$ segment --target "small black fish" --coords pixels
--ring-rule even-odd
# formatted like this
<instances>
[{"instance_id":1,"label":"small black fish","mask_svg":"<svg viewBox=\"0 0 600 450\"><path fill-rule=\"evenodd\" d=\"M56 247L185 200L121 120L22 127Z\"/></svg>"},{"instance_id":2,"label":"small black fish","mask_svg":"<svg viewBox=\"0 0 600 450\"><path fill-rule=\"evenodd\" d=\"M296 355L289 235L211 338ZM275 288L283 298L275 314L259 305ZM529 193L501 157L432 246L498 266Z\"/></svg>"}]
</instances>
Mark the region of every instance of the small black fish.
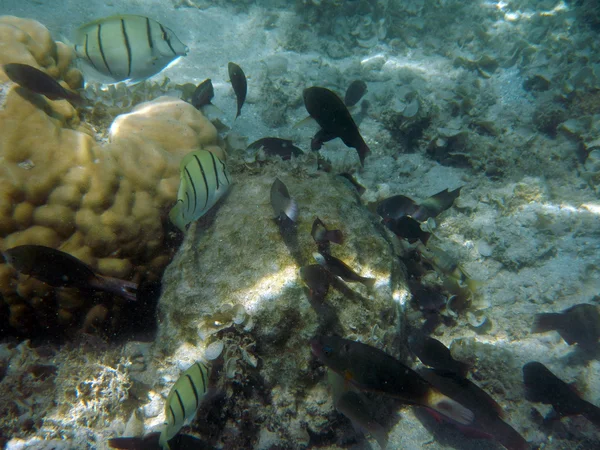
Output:
<instances>
[{"instance_id":1,"label":"small black fish","mask_svg":"<svg viewBox=\"0 0 600 450\"><path fill-rule=\"evenodd\" d=\"M585 417L596 425L600 427L600 408L584 400L576 393L574 389L555 375L547 368L542 364L538 362L529 362L523 366L523 376L527 397L530 401L543 403L552 405L555 411L561 416L583 415Z\"/></svg>"},{"instance_id":2,"label":"small black fish","mask_svg":"<svg viewBox=\"0 0 600 450\"><path fill-rule=\"evenodd\" d=\"M5 260L18 271L31 276L54 287L70 287L82 289L95 289L115 294L129 300L136 300L137 284L123 280L97 274L87 265L78 259L67 253L52 248L39 245L21 245L4 251Z\"/></svg>"},{"instance_id":3,"label":"small black fish","mask_svg":"<svg viewBox=\"0 0 600 450\"><path fill-rule=\"evenodd\" d=\"M274 137L264 137L250 144L247 148L247 150L252 150L257 151L262 148L266 155L278 155L284 160L290 160L292 156L297 157L302 155L304 153L298 147L294 146L293 141Z\"/></svg>"},{"instance_id":4,"label":"small black fish","mask_svg":"<svg viewBox=\"0 0 600 450\"><path fill-rule=\"evenodd\" d=\"M297 203L291 198L286 186L282 181L276 178L271 187L270 196L271 203L277 219L281 220L286 218L295 223L298 213Z\"/></svg>"},{"instance_id":5,"label":"small black fish","mask_svg":"<svg viewBox=\"0 0 600 450\"><path fill-rule=\"evenodd\" d=\"M361 80L354 80L349 86L345 94L344 101L347 107L351 107L357 104L367 91L367 86L365 82Z\"/></svg>"},{"instance_id":6,"label":"small black fish","mask_svg":"<svg viewBox=\"0 0 600 450\"><path fill-rule=\"evenodd\" d=\"M317 264L313 265L305 266L300 269L300 274L302 279L309 289L309 292L313 299L322 302L325 298L328 292L330 284L330 275L324 268Z\"/></svg>"},{"instance_id":7,"label":"small black fish","mask_svg":"<svg viewBox=\"0 0 600 450\"><path fill-rule=\"evenodd\" d=\"M430 218L434 218L447 209L451 207L454 201L460 194L461 187L451 191L446 189L431 196L425 199L420 205L408 197L401 195L396 195L381 201L377 206L377 212L382 218L398 220L406 216L410 216L417 221L423 222Z\"/></svg>"},{"instance_id":8,"label":"small black fish","mask_svg":"<svg viewBox=\"0 0 600 450\"><path fill-rule=\"evenodd\" d=\"M422 230L419 222L409 216L405 216L398 219L386 219L383 221L386 227L400 238L407 239L411 244L419 240L426 245L432 234Z\"/></svg>"},{"instance_id":9,"label":"small black fish","mask_svg":"<svg viewBox=\"0 0 600 450\"><path fill-rule=\"evenodd\" d=\"M446 307L448 298L439 287L424 285L414 280L409 279L408 282L412 296L412 302L418 309L426 313L437 313ZM404 264L408 266L414 261L403 259Z\"/></svg>"},{"instance_id":10,"label":"small black fish","mask_svg":"<svg viewBox=\"0 0 600 450\"><path fill-rule=\"evenodd\" d=\"M556 330L567 343L569 346L577 343L584 347L590 348L597 344L600 334L600 313L597 306L589 304L577 304L559 313L544 313L536 315L534 324L532 330L533 333L541 333L553 330Z\"/></svg>"},{"instance_id":11,"label":"small black fish","mask_svg":"<svg viewBox=\"0 0 600 450\"><path fill-rule=\"evenodd\" d=\"M191 98L190 103L197 109L207 105L212 104L211 101L214 96L214 90L211 79L207 79L200 83L194 91Z\"/></svg>"},{"instance_id":12,"label":"small black fish","mask_svg":"<svg viewBox=\"0 0 600 450\"><path fill-rule=\"evenodd\" d=\"M228 62L228 71L230 79L237 101L237 109L236 118L241 114L241 110L246 98L247 92L247 82L246 77L242 69L236 64L232 62Z\"/></svg>"},{"instance_id":13,"label":"small black fish","mask_svg":"<svg viewBox=\"0 0 600 450\"><path fill-rule=\"evenodd\" d=\"M453 358L449 349L441 342L431 337L416 333L409 337L408 342L410 350L420 359L422 363L433 368L454 373L464 377L468 371L469 367L468 365Z\"/></svg>"},{"instance_id":14,"label":"small black fish","mask_svg":"<svg viewBox=\"0 0 600 450\"><path fill-rule=\"evenodd\" d=\"M361 165L364 165L364 160L370 151L370 149L364 141L359 131L357 126L344 103L335 93L325 88L319 87L311 87L304 90L303 95L305 106L310 116L315 119L321 128L314 137L311 143L311 149L316 150L320 149L323 143L338 137L349 147L353 147L357 150Z\"/></svg>"},{"instance_id":15,"label":"small black fish","mask_svg":"<svg viewBox=\"0 0 600 450\"><path fill-rule=\"evenodd\" d=\"M332 242L339 245L343 244L344 240L343 234L341 230L328 230L324 223L317 217L314 221L312 227L311 231L311 235L316 243L319 245L327 244L330 242Z\"/></svg>"},{"instance_id":16,"label":"small black fish","mask_svg":"<svg viewBox=\"0 0 600 450\"><path fill-rule=\"evenodd\" d=\"M328 254L323 254L315 252L313 256L317 263L325 268L332 274L342 279L347 282L359 282L363 284L368 288L372 288L374 286L376 279L374 278L362 277L355 272L347 265L342 261Z\"/></svg>"},{"instance_id":17,"label":"small black fish","mask_svg":"<svg viewBox=\"0 0 600 450\"><path fill-rule=\"evenodd\" d=\"M38 94L44 95L51 100L55 100L64 99L76 103L82 103L83 99L80 95L73 91L66 89L55 80L54 78L42 71L29 65L17 63L4 64L3 69L10 80L24 88Z\"/></svg>"}]
</instances>

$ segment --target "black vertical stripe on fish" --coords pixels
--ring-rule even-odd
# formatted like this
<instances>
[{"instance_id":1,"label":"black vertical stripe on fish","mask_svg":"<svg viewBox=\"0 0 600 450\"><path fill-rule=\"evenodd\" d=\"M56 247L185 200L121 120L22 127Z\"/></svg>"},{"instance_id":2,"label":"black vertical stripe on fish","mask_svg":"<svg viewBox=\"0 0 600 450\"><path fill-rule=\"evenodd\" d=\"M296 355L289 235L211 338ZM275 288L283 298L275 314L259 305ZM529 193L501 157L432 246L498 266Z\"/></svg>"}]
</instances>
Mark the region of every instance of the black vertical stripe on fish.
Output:
<instances>
[{"instance_id":1,"label":"black vertical stripe on fish","mask_svg":"<svg viewBox=\"0 0 600 450\"><path fill-rule=\"evenodd\" d=\"M171 414L173 424L174 423L176 422L176 419L174 411L172 407L172 406L169 405L169 411ZM168 418L167 421L168 423Z\"/></svg>"},{"instance_id":2,"label":"black vertical stripe on fish","mask_svg":"<svg viewBox=\"0 0 600 450\"><path fill-rule=\"evenodd\" d=\"M187 374L185 375L189 382L191 386L192 390L194 394L195 400L195 407L197 408L199 405L199 398L197 390L195 385L190 375Z\"/></svg>"},{"instance_id":3,"label":"black vertical stripe on fish","mask_svg":"<svg viewBox=\"0 0 600 450\"><path fill-rule=\"evenodd\" d=\"M197 194L196 190L195 185L187 167L185 169L186 174L191 185L194 193L194 200L193 205L194 203L194 209L192 213L195 213L197 201ZM189 212L189 208L188 206L188 210Z\"/></svg>"},{"instance_id":4,"label":"black vertical stripe on fish","mask_svg":"<svg viewBox=\"0 0 600 450\"><path fill-rule=\"evenodd\" d=\"M186 210L189 211L190 207L190 201L189 194L186 190L186 193L185 191L187 203Z\"/></svg>"},{"instance_id":5,"label":"black vertical stripe on fish","mask_svg":"<svg viewBox=\"0 0 600 450\"><path fill-rule=\"evenodd\" d=\"M178 390L175 390L175 395L176 395L180 406L183 414L182 419L183 422L187 416L187 415L184 404L181 398Z\"/></svg>"},{"instance_id":6,"label":"black vertical stripe on fish","mask_svg":"<svg viewBox=\"0 0 600 450\"><path fill-rule=\"evenodd\" d=\"M152 37L152 33L150 19L146 17L146 28L148 43L150 49L152 50L154 46Z\"/></svg>"},{"instance_id":7,"label":"black vertical stripe on fish","mask_svg":"<svg viewBox=\"0 0 600 450\"><path fill-rule=\"evenodd\" d=\"M171 44L170 39L167 32L164 28L162 24L159 24L160 28L162 32L162 36L165 41L174 55L177 55L176 51L173 48Z\"/></svg>"},{"instance_id":8,"label":"black vertical stripe on fish","mask_svg":"<svg viewBox=\"0 0 600 450\"><path fill-rule=\"evenodd\" d=\"M89 61L94 69L98 70L92 59L89 54L88 48L88 44L89 36L86 32L84 44L84 50L86 57Z\"/></svg>"},{"instance_id":9,"label":"black vertical stripe on fish","mask_svg":"<svg viewBox=\"0 0 600 450\"><path fill-rule=\"evenodd\" d=\"M130 77L131 72L132 60L131 48L129 38L126 30L125 23L124 19L121 19L121 29L124 42L127 53L128 68L127 77Z\"/></svg>"},{"instance_id":10,"label":"black vertical stripe on fish","mask_svg":"<svg viewBox=\"0 0 600 450\"><path fill-rule=\"evenodd\" d=\"M111 70L106 59L102 44L102 40L101 35L102 25L98 23L97 39L98 43L98 47L103 61L108 71L111 76L113 75Z\"/></svg>"},{"instance_id":11,"label":"black vertical stripe on fish","mask_svg":"<svg viewBox=\"0 0 600 450\"><path fill-rule=\"evenodd\" d=\"M220 182L217 167L215 157L211 151L210 154L213 165L213 169L215 174L216 184L216 190L218 190L220 185Z\"/></svg>"},{"instance_id":12,"label":"black vertical stripe on fish","mask_svg":"<svg viewBox=\"0 0 600 450\"><path fill-rule=\"evenodd\" d=\"M197 362L196 364L197 364L200 370L200 372L202 379L203 391L205 394L206 390L206 387L207 383L205 378L204 373L202 369L202 365L199 365L201 364Z\"/></svg>"},{"instance_id":13,"label":"black vertical stripe on fish","mask_svg":"<svg viewBox=\"0 0 600 450\"><path fill-rule=\"evenodd\" d=\"M227 171L225 170L225 166L223 162L219 160L221 164L222 172L224 175L228 185L230 182L229 178L227 174Z\"/></svg>"},{"instance_id":14,"label":"black vertical stripe on fish","mask_svg":"<svg viewBox=\"0 0 600 450\"><path fill-rule=\"evenodd\" d=\"M196 160L198 165L201 172L205 187L206 196L205 197L205 203L202 209L205 209L208 203L209 195L209 188L205 172L203 167L199 159L195 154L194 156L195 160Z\"/></svg>"}]
</instances>

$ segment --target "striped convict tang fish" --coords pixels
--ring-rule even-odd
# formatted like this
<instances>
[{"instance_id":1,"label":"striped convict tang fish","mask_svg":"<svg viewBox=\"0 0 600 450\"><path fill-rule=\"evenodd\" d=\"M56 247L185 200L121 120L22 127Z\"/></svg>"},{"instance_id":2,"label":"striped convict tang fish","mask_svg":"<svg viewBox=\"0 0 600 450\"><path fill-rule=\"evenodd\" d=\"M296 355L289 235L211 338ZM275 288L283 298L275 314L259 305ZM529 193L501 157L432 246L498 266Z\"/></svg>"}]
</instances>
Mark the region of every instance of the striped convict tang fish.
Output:
<instances>
[{"instance_id":1,"label":"striped convict tang fish","mask_svg":"<svg viewBox=\"0 0 600 450\"><path fill-rule=\"evenodd\" d=\"M171 210L169 215L171 222L184 232L186 225L196 220L206 213L228 190L231 180L224 163L214 154L206 150L198 150L187 154L182 160L180 166L180 184L176 204Z\"/></svg>"},{"instance_id":2,"label":"striped convict tang fish","mask_svg":"<svg viewBox=\"0 0 600 450\"><path fill-rule=\"evenodd\" d=\"M83 59L97 71L117 81L128 80L132 82L140 81L158 73L176 59L187 54L188 49L175 35L173 31L156 21L144 16L134 15L115 15L87 23L78 28L75 34L75 51L77 56Z\"/></svg>"},{"instance_id":3,"label":"striped convict tang fish","mask_svg":"<svg viewBox=\"0 0 600 450\"><path fill-rule=\"evenodd\" d=\"M172 387L165 404L165 422L159 438L159 445L164 449L169 449L168 441L172 439L180 430L181 428L192 420L207 391L208 375L208 369L206 365L201 362L196 362L184 372L182 374Z\"/></svg>"}]
</instances>

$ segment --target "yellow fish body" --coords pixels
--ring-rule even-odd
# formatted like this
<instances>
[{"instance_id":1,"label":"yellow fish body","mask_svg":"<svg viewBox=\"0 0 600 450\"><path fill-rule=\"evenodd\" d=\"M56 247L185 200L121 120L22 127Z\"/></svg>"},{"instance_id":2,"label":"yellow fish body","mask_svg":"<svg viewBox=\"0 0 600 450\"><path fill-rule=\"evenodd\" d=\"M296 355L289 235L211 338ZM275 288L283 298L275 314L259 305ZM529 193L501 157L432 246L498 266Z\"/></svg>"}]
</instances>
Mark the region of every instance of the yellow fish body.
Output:
<instances>
[{"instance_id":1,"label":"yellow fish body","mask_svg":"<svg viewBox=\"0 0 600 450\"><path fill-rule=\"evenodd\" d=\"M187 54L188 48L177 37L173 31L154 20L144 16L134 15L116 15L90 22L79 27L75 34L75 51L78 57L82 58L97 71L117 81L128 80L132 82L140 81L158 73L176 59Z\"/></svg>"},{"instance_id":2,"label":"yellow fish body","mask_svg":"<svg viewBox=\"0 0 600 450\"><path fill-rule=\"evenodd\" d=\"M186 225L199 218L207 212L227 191L231 182L225 165L217 155L205 150L198 150L187 154L182 160L180 166L180 184L176 204L172 209L169 215L171 222L184 232Z\"/></svg>"},{"instance_id":3,"label":"yellow fish body","mask_svg":"<svg viewBox=\"0 0 600 450\"><path fill-rule=\"evenodd\" d=\"M207 391L208 377L208 368L201 362L196 362L184 372L174 384L167 398L165 405L165 422L159 438L159 445L165 450L169 449L168 441L172 439L180 430L186 424L193 418Z\"/></svg>"}]
</instances>

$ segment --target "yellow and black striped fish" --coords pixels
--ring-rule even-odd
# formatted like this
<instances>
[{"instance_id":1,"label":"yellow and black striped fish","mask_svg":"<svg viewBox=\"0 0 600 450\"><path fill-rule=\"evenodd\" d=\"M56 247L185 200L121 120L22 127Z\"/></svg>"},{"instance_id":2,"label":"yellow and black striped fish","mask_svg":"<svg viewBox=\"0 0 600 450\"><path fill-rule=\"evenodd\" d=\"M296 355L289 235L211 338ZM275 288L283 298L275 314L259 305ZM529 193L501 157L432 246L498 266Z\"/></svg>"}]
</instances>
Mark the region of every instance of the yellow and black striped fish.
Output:
<instances>
[{"instance_id":1,"label":"yellow and black striped fish","mask_svg":"<svg viewBox=\"0 0 600 450\"><path fill-rule=\"evenodd\" d=\"M97 20L83 25L76 30L75 45L75 51L78 57L82 58L95 69L99 72L117 81L128 80L132 82L140 81L158 73L176 59L187 54L188 49L175 35L173 31L156 21L146 17L137 15L116 15Z\"/></svg>"},{"instance_id":2,"label":"yellow and black striped fish","mask_svg":"<svg viewBox=\"0 0 600 450\"><path fill-rule=\"evenodd\" d=\"M206 365L201 362L196 362L184 372L174 384L167 398L165 405L165 422L159 440L159 445L164 449L169 449L168 441L172 439L181 429L185 425L193 418L207 391L208 377L208 369Z\"/></svg>"},{"instance_id":3,"label":"yellow and black striped fish","mask_svg":"<svg viewBox=\"0 0 600 450\"><path fill-rule=\"evenodd\" d=\"M225 165L218 157L211 152L204 150L198 150L187 154L182 160L180 166L180 175L181 179L176 204L172 209L169 216L172 223L177 226L180 230L184 231L186 225L199 218L207 212L227 191L231 181Z\"/></svg>"}]
</instances>

